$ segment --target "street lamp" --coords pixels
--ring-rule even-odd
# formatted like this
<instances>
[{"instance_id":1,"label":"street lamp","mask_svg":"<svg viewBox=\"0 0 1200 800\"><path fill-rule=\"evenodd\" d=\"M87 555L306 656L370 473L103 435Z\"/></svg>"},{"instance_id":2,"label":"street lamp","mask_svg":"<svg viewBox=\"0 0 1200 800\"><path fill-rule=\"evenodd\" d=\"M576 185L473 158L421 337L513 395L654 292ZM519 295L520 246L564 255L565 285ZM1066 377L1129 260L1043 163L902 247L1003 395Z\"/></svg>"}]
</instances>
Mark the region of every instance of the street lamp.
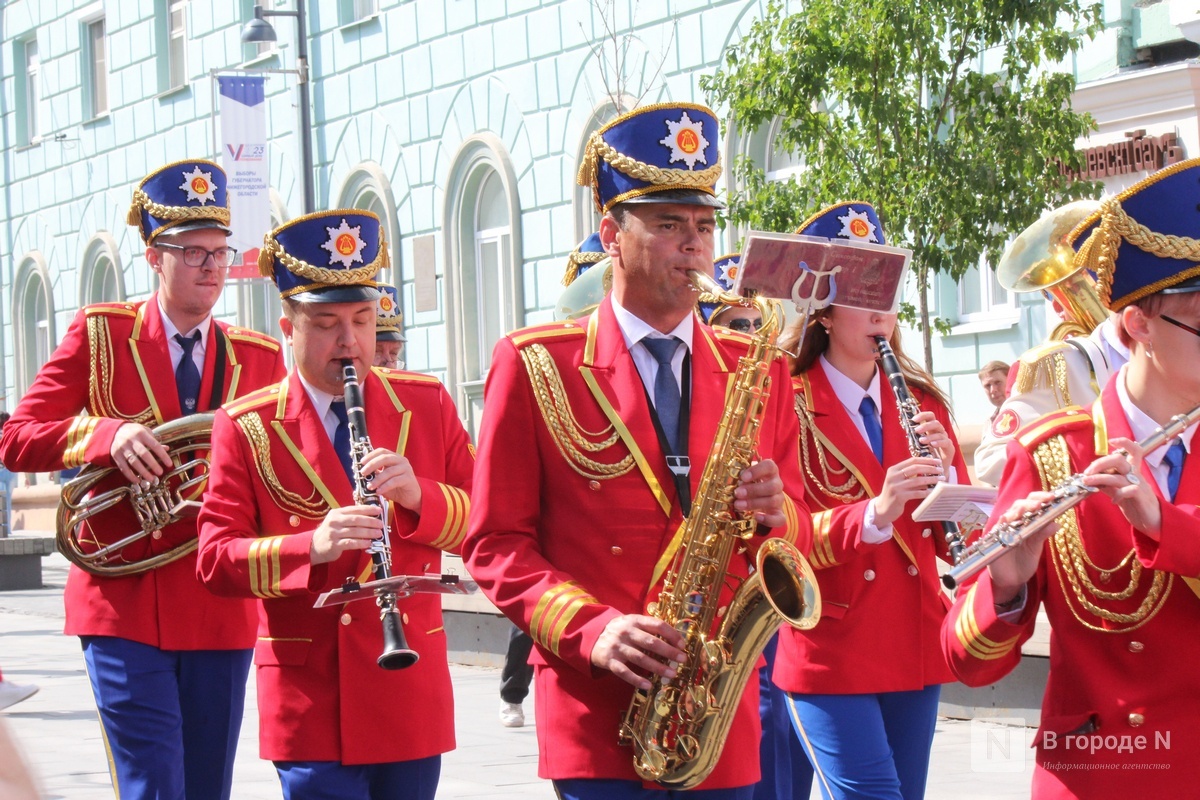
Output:
<instances>
[{"instance_id":1,"label":"street lamp","mask_svg":"<svg viewBox=\"0 0 1200 800\"><path fill-rule=\"evenodd\" d=\"M295 17L298 23L297 64L300 99L300 132L304 205L304 214L315 212L315 201L313 183L312 137L310 111L305 0L296 0L296 11L264 10L262 6L256 4L254 8L254 18L244 25L240 38L243 43L273 42L277 40L276 30L264 17L279 16Z\"/></svg>"}]
</instances>

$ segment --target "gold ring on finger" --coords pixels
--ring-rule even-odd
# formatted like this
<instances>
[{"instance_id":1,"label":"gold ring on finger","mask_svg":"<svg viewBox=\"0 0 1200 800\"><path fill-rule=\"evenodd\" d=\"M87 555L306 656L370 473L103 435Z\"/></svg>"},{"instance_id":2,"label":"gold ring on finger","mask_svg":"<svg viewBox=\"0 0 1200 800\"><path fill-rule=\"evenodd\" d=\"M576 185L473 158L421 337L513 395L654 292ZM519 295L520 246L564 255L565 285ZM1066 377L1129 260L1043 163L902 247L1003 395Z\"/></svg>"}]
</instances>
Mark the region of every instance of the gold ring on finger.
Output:
<instances>
[{"instance_id":1,"label":"gold ring on finger","mask_svg":"<svg viewBox=\"0 0 1200 800\"><path fill-rule=\"evenodd\" d=\"M1138 486L1141 482L1140 477L1135 473L1131 472L1126 474L1126 476L1128 483L1134 486Z\"/></svg>"},{"instance_id":2,"label":"gold ring on finger","mask_svg":"<svg viewBox=\"0 0 1200 800\"><path fill-rule=\"evenodd\" d=\"M131 462L137 460L138 458L137 454L132 452L128 452L125 456L127 460Z\"/></svg>"}]
</instances>

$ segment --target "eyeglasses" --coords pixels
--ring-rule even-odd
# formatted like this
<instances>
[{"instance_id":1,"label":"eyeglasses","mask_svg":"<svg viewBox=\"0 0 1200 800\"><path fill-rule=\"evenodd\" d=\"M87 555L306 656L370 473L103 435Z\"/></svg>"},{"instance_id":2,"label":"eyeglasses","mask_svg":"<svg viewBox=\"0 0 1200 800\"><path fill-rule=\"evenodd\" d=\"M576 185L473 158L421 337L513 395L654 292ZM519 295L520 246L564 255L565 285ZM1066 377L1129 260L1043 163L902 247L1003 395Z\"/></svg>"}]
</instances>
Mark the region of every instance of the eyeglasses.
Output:
<instances>
[{"instance_id":1,"label":"eyeglasses","mask_svg":"<svg viewBox=\"0 0 1200 800\"><path fill-rule=\"evenodd\" d=\"M729 321L725 326L737 332L748 333L761 329L763 323L761 318L750 319L742 318L738 318Z\"/></svg>"},{"instance_id":2,"label":"eyeglasses","mask_svg":"<svg viewBox=\"0 0 1200 800\"><path fill-rule=\"evenodd\" d=\"M1199 337L1200 337L1200 329L1190 326L1164 314L1160 314L1160 318L1167 322L1188 332Z\"/></svg>"},{"instance_id":3,"label":"eyeglasses","mask_svg":"<svg viewBox=\"0 0 1200 800\"><path fill-rule=\"evenodd\" d=\"M182 262L189 267L198 268L206 265L211 256L214 266L218 268L227 268L233 265L238 251L234 248L224 247L211 251L200 247L192 246L184 246L160 242L154 246L182 251Z\"/></svg>"}]
</instances>

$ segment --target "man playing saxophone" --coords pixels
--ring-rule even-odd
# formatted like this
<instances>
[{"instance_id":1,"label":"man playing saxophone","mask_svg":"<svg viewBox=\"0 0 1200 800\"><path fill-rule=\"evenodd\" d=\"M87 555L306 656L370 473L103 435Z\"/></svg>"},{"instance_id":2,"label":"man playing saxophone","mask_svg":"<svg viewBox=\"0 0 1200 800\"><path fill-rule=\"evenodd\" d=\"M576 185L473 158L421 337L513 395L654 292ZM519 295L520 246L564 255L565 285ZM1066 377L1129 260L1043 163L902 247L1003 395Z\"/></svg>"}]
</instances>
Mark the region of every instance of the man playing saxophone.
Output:
<instances>
[{"instance_id":1,"label":"man playing saxophone","mask_svg":"<svg viewBox=\"0 0 1200 800\"><path fill-rule=\"evenodd\" d=\"M255 649L261 756L274 762L286 797L296 800L335 797L351 800L432 800L439 782L441 754L454 748L453 706L439 596L421 593L400 600L387 616L389 654L399 654L402 633L418 661L384 662L385 638L380 609L390 612L394 597L313 608L318 594L379 573L368 550L388 534L392 575L439 573L441 551L457 552L465 534L473 461L468 438L445 388L432 376L369 366L375 353L378 294L373 277L388 261L378 218L367 211L345 210L306 215L269 233L259 258L260 271L272 274L283 299L282 331L294 354L295 368L283 382L222 408L214 422L212 478L200 522L199 576L218 594L258 599L259 634ZM349 362L362 392L350 392ZM364 478L368 492L355 490Z\"/></svg>"},{"instance_id":2,"label":"man playing saxophone","mask_svg":"<svg viewBox=\"0 0 1200 800\"><path fill-rule=\"evenodd\" d=\"M634 748L618 745L618 727L630 703L632 688L649 689L649 674L673 677L684 658L680 633L647 611L676 552L686 510L702 500L692 496L717 433L729 382L748 340L736 333L717 334L697 318L689 272L712 270L719 138L716 117L703 106L661 103L629 112L592 135L579 180L592 188L601 214L600 240L613 263L613 291L589 318L518 330L498 342L489 374L477 472L477 491L464 553L470 572L493 602L533 638L541 777L552 779L561 798L672 797L672 792L651 783L645 790L633 767ZM811 528L802 496L789 382L782 360L770 364L771 386L756 461L741 473L734 506L757 520L759 533L787 538L807 553ZM751 681L741 698L723 755L697 796L709 798L749 798L758 777L757 681ZM744 577L762 535L747 540L730 562L730 571ZM725 594L723 576L715 576L714 601Z\"/></svg>"},{"instance_id":3,"label":"man playing saxophone","mask_svg":"<svg viewBox=\"0 0 1200 800\"><path fill-rule=\"evenodd\" d=\"M13 471L38 472L89 465L115 470L99 490L152 481L172 467L167 447L156 439L153 429L166 422L210 410L279 379L285 373L279 343L268 336L215 321L212 315L236 252L226 245L230 222L224 171L214 162L191 160L167 164L139 183L128 218L145 243L145 260L158 277L158 289L145 301L100 303L83 308L6 425L0 438L0 460ZM108 750L113 783L121 798L229 797L254 631L253 607L245 601L214 597L196 581L194 553L155 569L122 576L94 575L72 566L65 591L66 634L79 635ZM117 561L146 560L196 538L196 521L183 518L122 551ZM125 503L91 519L91 535L109 545L140 529L131 504Z\"/></svg>"},{"instance_id":4,"label":"man playing saxophone","mask_svg":"<svg viewBox=\"0 0 1200 800\"><path fill-rule=\"evenodd\" d=\"M1172 419L1200 405L1200 252L1200 159L1170 166L1108 200L1070 234L1079 264L1097 272L1103 301L1116 315L1117 331L1132 355L1089 408L1071 407L1044 416L1021 430L1010 445L991 528L999 523L1024 524L1076 472L1097 491L1048 526L1013 547L960 589L942 630L942 648L956 677L972 686L994 682L1018 665L1021 644L1031 635L1040 604L1052 624L1049 677L1036 741L1035 798L1123 798L1139 792L1176 797L1195 795L1194 764L1200 756L1200 697L1194 690L1193 665L1200 656L1200 582L1200 461L1187 455L1194 445L1196 424L1146 452L1139 444Z\"/></svg>"}]
</instances>

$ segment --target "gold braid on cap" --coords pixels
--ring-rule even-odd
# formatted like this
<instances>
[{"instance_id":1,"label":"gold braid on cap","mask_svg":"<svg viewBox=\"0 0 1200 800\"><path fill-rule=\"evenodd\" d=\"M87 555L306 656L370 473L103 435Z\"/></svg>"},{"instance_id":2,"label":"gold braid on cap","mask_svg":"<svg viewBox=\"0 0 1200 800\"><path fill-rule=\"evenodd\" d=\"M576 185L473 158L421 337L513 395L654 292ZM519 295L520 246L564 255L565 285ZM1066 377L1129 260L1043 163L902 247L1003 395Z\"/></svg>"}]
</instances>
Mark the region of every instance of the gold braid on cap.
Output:
<instances>
[{"instance_id":1,"label":"gold braid on cap","mask_svg":"<svg viewBox=\"0 0 1200 800\"><path fill-rule=\"evenodd\" d=\"M615 169L635 179L655 185L670 185L686 188L704 189L711 192L722 171L719 163L698 171L657 167L622 154L603 140L599 130L591 135L586 146L576 181L581 186L594 186L601 158Z\"/></svg>"},{"instance_id":2,"label":"gold braid on cap","mask_svg":"<svg viewBox=\"0 0 1200 800\"><path fill-rule=\"evenodd\" d=\"M274 262L276 258L291 273L307 279L314 283L326 286L335 286L355 285L371 282L375 274L388 264L386 240L381 235L378 251L374 260L361 267L351 269L339 270L315 266L287 253L270 232L264 236L264 244L258 256L258 266L261 277L272 277L274 272Z\"/></svg>"},{"instance_id":3,"label":"gold braid on cap","mask_svg":"<svg viewBox=\"0 0 1200 800\"><path fill-rule=\"evenodd\" d=\"M182 221L200 219L212 219L226 226L230 225L230 212L227 206L215 205L210 207L202 206L167 206L154 201L140 188L134 191L131 205L127 215L127 224L140 228L142 223L141 214L143 210L147 211L151 216L172 221Z\"/></svg>"},{"instance_id":4,"label":"gold braid on cap","mask_svg":"<svg viewBox=\"0 0 1200 800\"><path fill-rule=\"evenodd\" d=\"M1200 262L1200 240L1192 238L1156 232L1132 218L1123 208L1118 197L1110 197L1101 202L1100 223L1080 249L1076 263L1096 272L1101 299L1113 312L1120 309L1112 305L1111 291L1115 272L1115 264L1122 239L1146 252L1160 258ZM1118 298L1121 307L1177 283L1181 276L1174 275L1166 280L1143 287L1125 298Z\"/></svg>"},{"instance_id":5,"label":"gold braid on cap","mask_svg":"<svg viewBox=\"0 0 1200 800\"><path fill-rule=\"evenodd\" d=\"M579 267L584 264L595 264L607 257L607 254L603 252L582 252L577 249L569 253L567 267L562 280L562 285L567 286L571 285L578 277L579 271Z\"/></svg>"}]
</instances>

